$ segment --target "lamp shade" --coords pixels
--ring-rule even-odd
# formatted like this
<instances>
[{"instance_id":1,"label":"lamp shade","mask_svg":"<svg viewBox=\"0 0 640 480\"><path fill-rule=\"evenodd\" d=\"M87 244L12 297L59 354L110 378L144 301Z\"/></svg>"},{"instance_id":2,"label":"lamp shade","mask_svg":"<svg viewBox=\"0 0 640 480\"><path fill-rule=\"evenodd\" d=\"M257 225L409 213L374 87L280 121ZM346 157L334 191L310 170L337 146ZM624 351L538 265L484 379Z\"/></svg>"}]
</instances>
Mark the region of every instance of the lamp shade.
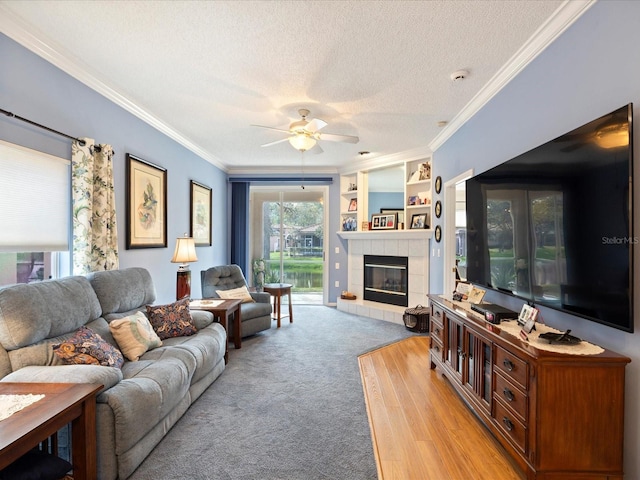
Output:
<instances>
[{"instance_id":1,"label":"lamp shade","mask_svg":"<svg viewBox=\"0 0 640 480\"><path fill-rule=\"evenodd\" d=\"M191 237L181 237L177 239L175 251L171 262L184 264L197 261L195 246L195 240Z\"/></svg>"},{"instance_id":2,"label":"lamp shade","mask_svg":"<svg viewBox=\"0 0 640 480\"><path fill-rule=\"evenodd\" d=\"M292 146L298 150L305 151L311 149L316 143L316 139L308 135L300 133L293 136L289 137L289 141Z\"/></svg>"}]
</instances>

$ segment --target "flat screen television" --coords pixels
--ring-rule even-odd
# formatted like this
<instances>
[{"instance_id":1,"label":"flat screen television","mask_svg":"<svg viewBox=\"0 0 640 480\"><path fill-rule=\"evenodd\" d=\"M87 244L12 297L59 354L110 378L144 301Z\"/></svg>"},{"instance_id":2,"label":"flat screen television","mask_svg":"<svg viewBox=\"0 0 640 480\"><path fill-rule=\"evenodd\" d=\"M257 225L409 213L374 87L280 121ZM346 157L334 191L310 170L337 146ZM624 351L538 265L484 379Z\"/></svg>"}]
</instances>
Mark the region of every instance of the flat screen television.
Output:
<instances>
[{"instance_id":1,"label":"flat screen television","mask_svg":"<svg viewBox=\"0 0 640 480\"><path fill-rule=\"evenodd\" d=\"M633 247L639 240L633 235L632 142L632 103L623 107L480 174L466 181L467 247L467 280L472 283L519 297L531 305L542 305L633 333Z\"/></svg>"}]
</instances>

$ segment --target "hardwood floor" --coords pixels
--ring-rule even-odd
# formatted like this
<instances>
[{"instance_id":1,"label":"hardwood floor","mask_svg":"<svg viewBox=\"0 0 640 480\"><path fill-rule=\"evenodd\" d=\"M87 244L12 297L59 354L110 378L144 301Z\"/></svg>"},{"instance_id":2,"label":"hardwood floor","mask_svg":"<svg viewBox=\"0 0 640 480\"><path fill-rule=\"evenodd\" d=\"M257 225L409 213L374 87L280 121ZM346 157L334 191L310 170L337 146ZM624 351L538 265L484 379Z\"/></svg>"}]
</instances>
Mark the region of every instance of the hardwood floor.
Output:
<instances>
[{"instance_id":1,"label":"hardwood floor","mask_svg":"<svg viewBox=\"0 0 640 480\"><path fill-rule=\"evenodd\" d=\"M415 336L359 356L359 362L378 470L378 480L523 480L525 476L512 461L510 457L468 408L439 371L429 369L429 338L425 336Z\"/></svg>"}]
</instances>

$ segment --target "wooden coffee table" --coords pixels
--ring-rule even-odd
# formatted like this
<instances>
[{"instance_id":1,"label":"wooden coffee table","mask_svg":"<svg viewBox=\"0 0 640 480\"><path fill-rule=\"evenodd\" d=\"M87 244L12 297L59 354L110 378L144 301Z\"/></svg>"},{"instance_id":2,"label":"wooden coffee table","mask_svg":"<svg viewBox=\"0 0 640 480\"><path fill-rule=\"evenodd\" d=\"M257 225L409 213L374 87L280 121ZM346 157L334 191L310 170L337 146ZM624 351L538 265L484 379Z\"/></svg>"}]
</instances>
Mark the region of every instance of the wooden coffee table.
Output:
<instances>
[{"instance_id":1,"label":"wooden coffee table","mask_svg":"<svg viewBox=\"0 0 640 480\"><path fill-rule=\"evenodd\" d=\"M66 425L72 422L72 460L74 480L93 480L97 479L96 426L95 414L96 410L96 396L103 386L98 384L50 383L18 383L0 382L0 394L5 395L44 394L44 398L26 407L0 422L0 470L13 462Z\"/></svg>"},{"instance_id":2,"label":"wooden coffee table","mask_svg":"<svg viewBox=\"0 0 640 480\"><path fill-rule=\"evenodd\" d=\"M274 299L274 312L276 316L277 324L277 328L280 328L281 324L281 300L283 295L288 295L289 311L290 324L293 322L291 292L292 284L282 283L268 283L263 286L264 291L270 293Z\"/></svg>"},{"instance_id":3,"label":"wooden coffee table","mask_svg":"<svg viewBox=\"0 0 640 480\"><path fill-rule=\"evenodd\" d=\"M207 311L212 313L228 333L227 325L230 315L233 315L234 325L234 345L236 349L241 349L241 313L240 306L242 301L238 299L225 299L227 300L212 298L197 300L191 300L190 305L190 309ZM228 335L225 350L225 363L228 363Z\"/></svg>"}]
</instances>

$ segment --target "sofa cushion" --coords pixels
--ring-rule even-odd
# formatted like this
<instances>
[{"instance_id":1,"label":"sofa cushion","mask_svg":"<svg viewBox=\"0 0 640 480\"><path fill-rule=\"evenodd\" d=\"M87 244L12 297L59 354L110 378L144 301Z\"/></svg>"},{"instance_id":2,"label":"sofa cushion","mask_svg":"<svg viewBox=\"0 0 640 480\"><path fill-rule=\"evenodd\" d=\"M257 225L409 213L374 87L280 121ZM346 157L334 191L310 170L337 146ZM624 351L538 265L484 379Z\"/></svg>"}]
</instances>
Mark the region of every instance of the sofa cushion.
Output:
<instances>
[{"instance_id":1,"label":"sofa cushion","mask_svg":"<svg viewBox=\"0 0 640 480\"><path fill-rule=\"evenodd\" d=\"M272 312L272 307L270 303L260 303L256 302L254 303L245 303L241 304L241 318L242 322L253 319L257 317L268 316L270 317Z\"/></svg>"},{"instance_id":2,"label":"sofa cushion","mask_svg":"<svg viewBox=\"0 0 640 480\"><path fill-rule=\"evenodd\" d=\"M153 282L149 272L145 268L134 267L120 270L102 271L92 273L86 276L96 293L104 315L130 311L148 304L152 304L156 298Z\"/></svg>"},{"instance_id":3,"label":"sofa cushion","mask_svg":"<svg viewBox=\"0 0 640 480\"><path fill-rule=\"evenodd\" d=\"M115 431L114 448L117 455L122 454L132 448L153 429L183 401L189 390L192 375L195 370L195 360L191 354L185 350L163 346L148 352L137 362L126 362L122 370L124 379L110 389L103 392L97 399L98 403L107 403L113 411Z\"/></svg>"},{"instance_id":4,"label":"sofa cushion","mask_svg":"<svg viewBox=\"0 0 640 480\"><path fill-rule=\"evenodd\" d=\"M194 334L198 331L192 321L189 309L189 299L186 298L170 304L151 306L147 306L147 315L151 324L161 340L168 338L180 336L189 336Z\"/></svg>"},{"instance_id":5,"label":"sofa cushion","mask_svg":"<svg viewBox=\"0 0 640 480\"><path fill-rule=\"evenodd\" d=\"M184 350L194 357L196 368L191 381L191 385L196 383L210 373L224 356L226 348L226 333L223 327L218 323L213 323L207 327L199 330L197 335L186 337L175 337L164 341L164 345L175 350ZM141 358L148 359L153 357L153 352L149 352Z\"/></svg>"},{"instance_id":6,"label":"sofa cushion","mask_svg":"<svg viewBox=\"0 0 640 480\"><path fill-rule=\"evenodd\" d=\"M161 346L162 342L154 330L146 316L141 312L137 312L136 314L122 319L114 320L109 323L109 328L121 351L128 360L137 361L142 354L151 349Z\"/></svg>"},{"instance_id":7,"label":"sofa cushion","mask_svg":"<svg viewBox=\"0 0 640 480\"><path fill-rule=\"evenodd\" d=\"M91 364L121 368L124 362L123 354L114 347L102 339L102 337L88 328L83 326L69 339L61 343L53 345L53 351L58 356L67 364Z\"/></svg>"},{"instance_id":8,"label":"sofa cushion","mask_svg":"<svg viewBox=\"0 0 640 480\"><path fill-rule=\"evenodd\" d=\"M228 290L248 285L241 269L238 265L233 264L231 265L224 265L213 267L201 271L201 289L203 298L218 298L217 290Z\"/></svg>"},{"instance_id":9,"label":"sofa cushion","mask_svg":"<svg viewBox=\"0 0 640 480\"><path fill-rule=\"evenodd\" d=\"M217 295L222 299L238 299L242 300L242 303L248 303L255 302L251 295L246 286L242 286L237 288L224 290L216 290Z\"/></svg>"},{"instance_id":10,"label":"sofa cushion","mask_svg":"<svg viewBox=\"0 0 640 480\"><path fill-rule=\"evenodd\" d=\"M76 330L81 326L101 316L102 312L99 301L87 278L80 276L74 276L57 280L15 285L0 289L0 343L8 351L34 344L48 338L59 336Z\"/></svg>"}]
</instances>

